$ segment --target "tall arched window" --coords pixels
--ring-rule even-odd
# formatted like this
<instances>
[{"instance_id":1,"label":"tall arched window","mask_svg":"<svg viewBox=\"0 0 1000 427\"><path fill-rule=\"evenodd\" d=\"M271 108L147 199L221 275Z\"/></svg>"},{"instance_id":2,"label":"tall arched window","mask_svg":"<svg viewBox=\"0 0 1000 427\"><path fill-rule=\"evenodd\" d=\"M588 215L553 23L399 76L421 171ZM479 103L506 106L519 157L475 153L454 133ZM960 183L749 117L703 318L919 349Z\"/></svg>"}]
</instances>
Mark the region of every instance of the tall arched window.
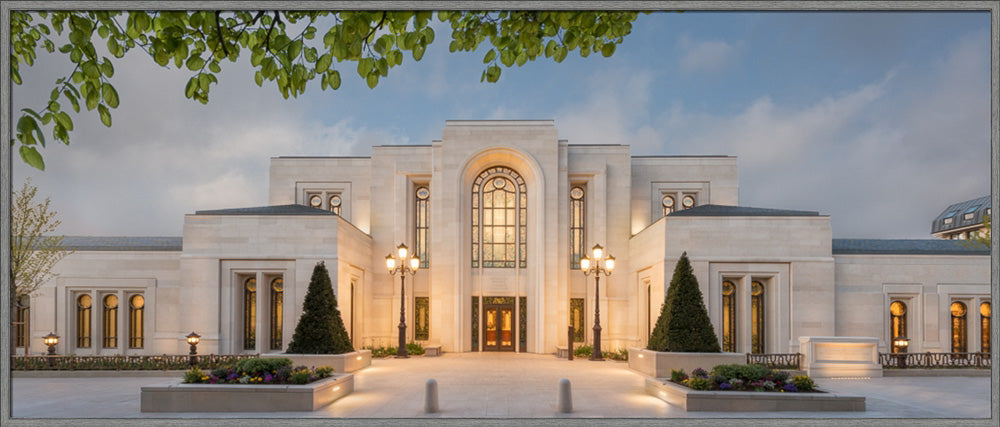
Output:
<instances>
[{"instance_id":1,"label":"tall arched window","mask_svg":"<svg viewBox=\"0 0 1000 427\"><path fill-rule=\"evenodd\" d=\"M85 294L79 296L77 299L76 334L76 347L81 348L89 348L91 345L91 321L92 299L90 295Z\"/></svg>"},{"instance_id":2,"label":"tall arched window","mask_svg":"<svg viewBox=\"0 0 1000 427\"><path fill-rule=\"evenodd\" d=\"M991 337L990 333L991 329L991 322L990 318L991 312L991 306L990 302L982 302L980 306L981 324L981 347L980 351L984 353L991 353Z\"/></svg>"},{"instance_id":3,"label":"tall arched window","mask_svg":"<svg viewBox=\"0 0 1000 427\"><path fill-rule=\"evenodd\" d=\"M570 251L571 261L570 268L575 270L580 268L580 260L584 253L585 229L585 193L583 187L578 186L571 188L570 195L570 242L571 246Z\"/></svg>"},{"instance_id":4,"label":"tall arched window","mask_svg":"<svg viewBox=\"0 0 1000 427\"><path fill-rule=\"evenodd\" d=\"M736 297L735 286L732 281L724 281L722 287L722 302L723 318L722 322L723 330L723 341L722 346L724 352L736 352L736 313L735 308L736 304L735 297Z\"/></svg>"},{"instance_id":5,"label":"tall arched window","mask_svg":"<svg viewBox=\"0 0 1000 427\"><path fill-rule=\"evenodd\" d=\"M129 299L129 335L128 340L129 344L129 348L140 348L144 347L144 296L138 295L132 295Z\"/></svg>"},{"instance_id":6,"label":"tall arched window","mask_svg":"<svg viewBox=\"0 0 1000 427\"><path fill-rule=\"evenodd\" d=\"M765 353L765 311L764 288L762 283L758 281L753 281L751 288L751 349L752 353Z\"/></svg>"},{"instance_id":7,"label":"tall arched window","mask_svg":"<svg viewBox=\"0 0 1000 427\"><path fill-rule=\"evenodd\" d=\"M420 261L420 268L429 268L428 246L429 234L429 191L427 187L420 186L415 192L415 216L414 227L415 243L414 254Z\"/></svg>"},{"instance_id":8,"label":"tall arched window","mask_svg":"<svg viewBox=\"0 0 1000 427\"><path fill-rule=\"evenodd\" d=\"M951 351L954 353L963 353L967 352L967 327L966 322L967 308L965 304L961 302L956 301L951 304L950 308L952 325L952 342Z\"/></svg>"},{"instance_id":9,"label":"tall arched window","mask_svg":"<svg viewBox=\"0 0 1000 427\"><path fill-rule=\"evenodd\" d=\"M895 345L896 338L907 337L907 330L906 319L907 307L905 303L901 301L893 301L890 305L891 337L891 351L894 353L899 352L900 348Z\"/></svg>"},{"instance_id":10,"label":"tall arched window","mask_svg":"<svg viewBox=\"0 0 1000 427\"><path fill-rule=\"evenodd\" d=\"M526 186L522 177L514 170L504 167L492 167L480 173L473 184L472 193L472 247L472 267L503 268L526 267L527 215L527 201Z\"/></svg>"},{"instance_id":11,"label":"tall arched window","mask_svg":"<svg viewBox=\"0 0 1000 427\"><path fill-rule=\"evenodd\" d=\"M117 317L118 309L118 296L111 294L103 297L103 318L102 316L103 326L102 335L104 348L113 348L117 347L117 333L118 321Z\"/></svg>"},{"instance_id":12,"label":"tall arched window","mask_svg":"<svg viewBox=\"0 0 1000 427\"><path fill-rule=\"evenodd\" d=\"M15 300L13 315L14 319L14 323L15 347L20 348L26 348L26 345L29 326L30 308L30 297L26 295L22 295Z\"/></svg>"},{"instance_id":13,"label":"tall arched window","mask_svg":"<svg viewBox=\"0 0 1000 427\"><path fill-rule=\"evenodd\" d=\"M283 288L283 278L276 278L272 280L270 288L270 349L275 350L280 350L282 346Z\"/></svg>"},{"instance_id":14,"label":"tall arched window","mask_svg":"<svg viewBox=\"0 0 1000 427\"><path fill-rule=\"evenodd\" d=\"M251 350L256 348L255 344L256 320L256 278L249 278L244 281L243 300L243 348Z\"/></svg>"}]
</instances>

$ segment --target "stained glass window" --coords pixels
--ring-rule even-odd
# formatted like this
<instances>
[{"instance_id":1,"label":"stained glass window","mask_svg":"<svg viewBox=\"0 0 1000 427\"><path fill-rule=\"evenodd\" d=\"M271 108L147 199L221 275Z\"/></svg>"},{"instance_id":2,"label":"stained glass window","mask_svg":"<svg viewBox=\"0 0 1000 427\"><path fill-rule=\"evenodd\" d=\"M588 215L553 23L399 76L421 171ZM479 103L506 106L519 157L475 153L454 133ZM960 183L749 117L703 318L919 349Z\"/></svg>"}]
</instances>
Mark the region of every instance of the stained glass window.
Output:
<instances>
[{"instance_id":1,"label":"stained glass window","mask_svg":"<svg viewBox=\"0 0 1000 427\"><path fill-rule=\"evenodd\" d=\"M420 261L420 268L429 268L429 262L428 246L429 236L429 191L427 187L419 187L415 192L415 219L414 223L415 227L415 243L414 254Z\"/></svg>"},{"instance_id":2,"label":"stained glass window","mask_svg":"<svg viewBox=\"0 0 1000 427\"><path fill-rule=\"evenodd\" d=\"M723 337L722 350L726 352L736 352L736 346L737 342L736 337L736 295L734 282L728 281L724 281L722 287L722 304L723 318L722 322L723 328Z\"/></svg>"},{"instance_id":3,"label":"stained glass window","mask_svg":"<svg viewBox=\"0 0 1000 427\"><path fill-rule=\"evenodd\" d=\"M675 201L673 197L669 195L664 195L661 200L662 208L662 212L664 216L668 215L674 211L675 207Z\"/></svg>"},{"instance_id":4,"label":"stained glass window","mask_svg":"<svg viewBox=\"0 0 1000 427\"><path fill-rule=\"evenodd\" d=\"M890 305L891 335L891 351L894 353L901 351L899 347L895 345L896 338L907 337L907 330L906 319L907 307L905 303L901 301L893 301Z\"/></svg>"},{"instance_id":5,"label":"stained glass window","mask_svg":"<svg viewBox=\"0 0 1000 427\"><path fill-rule=\"evenodd\" d=\"M526 186L523 179L517 172L505 167L493 167L482 172L475 180L472 193L473 204L472 221L473 226L472 235L472 267L503 268L526 267L527 213Z\"/></svg>"},{"instance_id":6,"label":"stained glass window","mask_svg":"<svg viewBox=\"0 0 1000 427\"><path fill-rule=\"evenodd\" d=\"M90 295L84 294L77 297L77 311L76 334L76 347L81 348L89 348L91 345L91 321L92 299Z\"/></svg>"},{"instance_id":7,"label":"stained glass window","mask_svg":"<svg viewBox=\"0 0 1000 427\"><path fill-rule=\"evenodd\" d=\"M577 186L572 188L570 192L570 262L570 269L580 269L580 259L585 253L584 245L585 237L585 206L584 191L582 187Z\"/></svg>"},{"instance_id":8,"label":"stained glass window","mask_svg":"<svg viewBox=\"0 0 1000 427\"><path fill-rule=\"evenodd\" d=\"M279 351L282 347L282 330L283 326L282 322L283 312L283 278L276 278L271 281L270 298L270 349Z\"/></svg>"},{"instance_id":9,"label":"stained glass window","mask_svg":"<svg viewBox=\"0 0 1000 427\"><path fill-rule=\"evenodd\" d=\"M982 302L980 306L981 324L981 352L987 353L991 353L991 337L990 333L991 329L991 306L990 302Z\"/></svg>"},{"instance_id":10,"label":"stained glass window","mask_svg":"<svg viewBox=\"0 0 1000 427\"><path fill-rule=\"evenodd\" d=\"M104 348L113 348L117 347L117 337L118 321L117 317L118 309L118 297L115 295L106 295L103 299L103 326L102 335Z\"/></svg>"},{"instance_id":11,"label":"stained glass window","mask_svg":"<svg viewBox=\"0 0 1000 427\"><path fill-rule=\"evenodd\" d=\"M330 197L329 201L330 211L338 215L341 215L342 199L340 195L335 194Z\"/></svg>"},{"instance_id":12,"label":"stained glass window","mask_svg":"<svg viewBox=\"0 0 1000 427\"><path fill-rule=\"evenodd\" d=\"M244 282L243 299L243 348L251 350L256 348L255 342L256 324L256 278L249 278Z\"/></svg>"},{"instance_id":13,"label":"stained glass window","mask_svg":"<svg viewBox=\"0 0 1000 427\"><path fill-rule=\"evenodd\" d=\"M756 354L765 353L765 312L764 287L762 283L758 281L753 281L751 288L751 351Z\"/></svg>"},{"instance_id":14,"label":"stained glass window","mask_svg":"<svg viewBox=\"0 0 1000 427\"><path fill-rule=\"evenodd\" d=\"M963 353L967 352L967 327L966 322L967 308L965 304L961 302L956 301L952 303L950 308L952 324L952 342L951 351L954 353Z\"/></svg>"},{"instance_id":15,"label":"stained glass window","mask_svg":"<svg viewBox=\"0 0 1000 427\"><path fill-rule=\"evenodd\" d=\"M138 295L132 295L129 299L129 335L128 340L129 344L129 348L140 348L144 347L144 296Z\"/></svg>"},{"instance_id":16,"label":"stained glass window","mask_svg":"<svg viewBox=\"0 0 1000 427\"><path fill-rule=\"evenodd\" d=\"M425 341L429 339L429 297L415 297L415 322L414 339Z\"/></svg>"}]
</instances>

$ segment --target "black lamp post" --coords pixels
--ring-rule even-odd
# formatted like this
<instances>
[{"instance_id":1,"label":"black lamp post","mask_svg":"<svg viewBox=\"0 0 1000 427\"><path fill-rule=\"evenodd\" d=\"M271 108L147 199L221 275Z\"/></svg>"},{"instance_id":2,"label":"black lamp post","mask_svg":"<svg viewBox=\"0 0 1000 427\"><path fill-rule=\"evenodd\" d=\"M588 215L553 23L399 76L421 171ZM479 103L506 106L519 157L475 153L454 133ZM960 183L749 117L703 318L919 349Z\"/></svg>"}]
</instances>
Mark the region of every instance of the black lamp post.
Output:
<instances>
[{"instance_id":1,"label":"black lamp post","mask_svg":"<svg viewBox=\"0 0 1000 427\"><path fill-rule=\"evenodd\" d=\"M592 258L582 257L580 261L580 266L581 270L586 276L592 273L595 275L595 322L593 329L594 333L593 349L590 360L603 360L601 348L601 327L599 321L599 280L602 273L607 276L610 276L614 267L615 258L608 253L605 259L603 248L599 245L595 245L592 250ZM600 265L603 260L604 266Z\"/></svg>"},{"instance_id":2,"label":"black lamp post","mask_svg":"<svg viewBox=\"0 0 1000 427\"><path fill-rule=\"evenodd\" d=\"M897 359L897 366L900 368L907 368L906 359L906 355L909 343L909 339L905 337L898 337L893 340L894 345L897 349L896 357Z\"/></svg>"},{"instance_id":3,"label":"black lamp post","mask_svg":"<svg viewBox=\"0 0 1000 427\"><path fill-rule=\"evenodd\" d=\"M43 338L43 343L48 346L48 363L50 367L54 365L55 361L54 357L56 356L55 347L58 343L60 337L52 332L51 332Z\"/></svg>"},{"instance_id":4,"label":"black lamp post","mask_svg":"<svg viewBox=\"0 0 1000 427\"><path fill-rule=\"evenodd\" d=\"M191 366L196 366L198 362L197 355L197 345L200 341L200 336L194 332L190 333L192 334L187 335L186 340L190 346L189 357L189 362Z\"/></svg>"},{"instance_id":5,"label":"black lamp post","mask_svg":"<svg viewBox=\"0 0 1000 427\"><path fill-rule=\"evenodd\" d=\"M394 276L397 272L401 274L401 305L399 329L399 341L397 351L397 358L407 358L408 354L406 348L405 299L405 275L408 273L415 274L419 268L420 262L419 258L414 256L409 256L408 249L405 244L400 244L397 248L397 253L398 257L394 257L391 253L385 258L387 268L391 276Z\"/></svg>"}]
</instances>

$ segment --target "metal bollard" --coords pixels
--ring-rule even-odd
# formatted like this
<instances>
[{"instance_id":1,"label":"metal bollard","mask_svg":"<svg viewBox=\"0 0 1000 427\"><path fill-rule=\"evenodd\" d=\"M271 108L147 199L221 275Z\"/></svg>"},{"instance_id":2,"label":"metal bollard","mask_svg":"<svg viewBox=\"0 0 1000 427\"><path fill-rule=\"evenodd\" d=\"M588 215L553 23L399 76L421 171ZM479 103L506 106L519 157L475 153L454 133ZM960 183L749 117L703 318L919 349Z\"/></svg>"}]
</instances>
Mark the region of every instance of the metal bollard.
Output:
<instances>
[{"instance_id":1,"label":"metal bollard","mask_svg":"<svg viewBox=\"0 0 1000 427\"><path fill-rule=\"evenodd\" d=\"M560 413L568 413L572 412L572 408L571 385L569 380L564 378L559 380L558 408Z\"/></svg>"},{"instance_id":2,"label":"metal bollard","mask_svg":"<svg viewBox=\"0 0 1000 427\"><path fill-rule=\"evenodd\" d=\"M430 379L426 381L425 392L425 413L434 413L439 411L438 390L436 379Z\"/></svg>"}]
</instances>

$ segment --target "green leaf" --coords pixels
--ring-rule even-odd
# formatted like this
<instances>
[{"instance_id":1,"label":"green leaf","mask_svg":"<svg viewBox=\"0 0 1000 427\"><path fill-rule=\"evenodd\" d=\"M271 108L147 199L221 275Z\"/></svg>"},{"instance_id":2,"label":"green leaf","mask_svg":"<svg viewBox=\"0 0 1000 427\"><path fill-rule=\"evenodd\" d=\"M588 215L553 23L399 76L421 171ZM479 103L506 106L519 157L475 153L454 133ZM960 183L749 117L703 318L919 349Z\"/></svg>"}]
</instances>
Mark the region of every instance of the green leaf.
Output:
<instances>
[{"instance_id":1,"label":"green leaf","mask_svg":"<svg viewBox=\"0 0 1000 427\"><path fill-rule=\"evenodd\" d=\"M501 70L499 66L494 65L487 68L485 72L485 76L488 82L493 83L497 82L500 76Z\"/></svg>"},{"instance_id":2,"label":"green leaf","mask_svg":"<svg viewBox=\"0 0 1000 427\"><path fill-rule=\"evenodd\" d=\"M100 67L102 72L104 76L109 78L113 76L114 72L113 66L110 60L105 57L103 62L102 62Z\"/></svg>"},{"instance_id":3,"label":"green leaf","mask_svg":"<svg viewBox=\"0 0 1000 427\"><path fill-rule=\"evenodd\" d=\"M197 90L198 88L198 80L197 76L195 76L190 78L185 88L185 94L186 98L192 98Z\"/></svg>"},{"instance_id":4,"label":"green leaf","mask_svg":"<svg viewBox=\"0 0 1000 427\"><path fill-rule=\"evenodd\" d=\"M100 101L100 94L96 91L88 91L86 95L86 106L88 110L92 110L97 107Z\"/></svg>"},{"instance_id":5,"label":"green leaf","mask_svg":"<svg viewBox=\"0 0 1000 427\"><path fill-rule=\"evenodd\" d=\"M190 56L186 62L186 67L191 71L197 71L203 68L206 62L199 56Z\"/></svg>"},{"instance_id":6,"label":"green leaf","mask_svg":"<svg viewBox=\"0 0 1000 427\"><path fill-rule=\"evenodd\" d=\"M98 79L102 75L97 65L92 61L88 61L83 63L81 67L85 75L93 79Z\"/></svg>"},{"instance_id":7,"label":"green leaf","mask_svg":"<svg viewBox=\"0 0 1000 427\"><path fill-rule=\"evenodd\" d=\"M23 108L21 111L31 115L32 116L39 120L41 120L41 116L36 112L33 110L29 108Z\"/></svg>"},{"instance_id":8,"label":"green leaf","mask_svg":"<svg viewBox=\"0 0 1000 427\"><path fill-rule=\"evenodd\" d=\"M79 113L80 109L79 103L77 97L73 95L73 93L72 92L68 90L64 90L63 93L65 96L70 102L75 112Z\"/></svg>"},{"instance_id":9,"label":"green leaf","mask_svg":"<svg viewBox=\"0 0 1000 427\"><path fill-rule=\"evenodd\" d=\"M616 45L613 43L605 43L601 49L601 52L604 57L609 57L613 55L615 50Z\"/></svg>"},{"instance_id":10,"label":"green leaf","mask_svg":"<svg viewBox=\"0 0 1000 427\"><path fill-rule=\"evenodd\" d=\"M491 62L495 59L496 55L496 51L494 49L490 49L483 59L483 63L486 64Z\"/></svg>"},{"instance_id":11,"label":"green leaf","mask_svg":"<svg viewBox=\"0 0 1000 427\"><path fill-rule=\"evenodd\" d=\"M255 77L254 75L255 82L258 86L262 86L263 81L263 77L260 70L259 72L259 70L255 72Z\"/></svg>"},{"instance_id":12,"label":"green leaf","mask_svg":"<svg viewBox=\"0 0 1000 427\"><path fill-rule=\"evenodd\" d=\"M425 51L425 47L422 45L416 45L412 51L412 55L414 60L416 61L420 61Z\"/></svg>"},{"instance_id":13,"label":"green leaf","mask_svg":"<svg viewBox=\"0 0 1000 427\"><path fill-rule=\"evenodd\" d=\"M111 127L112 123L110 113L107 107L102 104L98 105L98 109L102 123L107 127Z\"/></svg>"},{"instance_id":14,"label":"green leaf","mask_svg":"<svg viewBox=\"0 0 1000 427\"><path fill-rule=\"evenodd\" d=\"M102 97L104 101L109 107L113 108L117 108L119 104L119 98L117 93L115 89L111 84L107 83L102 83L101 90L102 88Z\"/></svg>"},{"instance_id":15,"label":"green leaf","mask_svg":"<svg viewBox=\"0 0 1000 427\"><path fill-rule=\"evenodd\" d=\"M377 85L379 80L378 73L372 73L367 76L366 81L367 84L370 89L374 89Z\"/></svg>"},{"instance_id":16,"label":"green leaf","mask_svg":"<svg viewBox=\"0 0 1000 427\"><path fill-rule=\"evenodd\" d=\"M213 60L209 63L209 68L212 72L217 73L221 72L221 68L218 63L217 61Z\"/></svg>"},{"instance_id":17,"label":"green leaf","mask_svg":"<svg viewBox=\"0 0 1000 427\"><path fill-rule=\"evenodd\" d=\"M339 88L341 84L341 77L339 71L335 70L328 74L329 86L335 90Z\"/></svg>"},{"instance_id":18,"label":"green leaf","mask_svg":"<svg viewBox=\"0 0 1000 427\"><path fill-rule=\"evenodd\" d=\"M26 145L22 145L19 149L20 156L24 162L31 166L36 168L36 169L44 171L45 167L44 162L41 155L32 147Z\"/></svg>"},{"instance_id":19,"label":"green leaf","mask_svg":"<svg viewBox=\"0 0 1000 427\"><path fill-rule=\"evenodd\" d=\"M359 59L358 64L357 71L361 77L368 77L374 65L374 59L369 57ZM373 87L370 83L369 86Z\"/></svg>"},{"instance_id":20,"label":"green leaf","mask_svg":"<svg viewBox=\"0 0 1000 427\"><path fill-rule=\"evenodd\" d=\"M73 130L74 125L69 115L65 112L60 112L54 115L54 120L60 125L69 131Z\"/></svg>"},{"instance_id":21,"label":"green leaf","mask_svg":"<svg viewBox=\"0 0 1000 427\"><path fill-rule=\"evenodd\" d=\"M329 68L332 62L332 57L330 53L327 53L321 56L320 56L316 63L315 72L320 73L325 73Z\"/></svg>"}]
</instances>

